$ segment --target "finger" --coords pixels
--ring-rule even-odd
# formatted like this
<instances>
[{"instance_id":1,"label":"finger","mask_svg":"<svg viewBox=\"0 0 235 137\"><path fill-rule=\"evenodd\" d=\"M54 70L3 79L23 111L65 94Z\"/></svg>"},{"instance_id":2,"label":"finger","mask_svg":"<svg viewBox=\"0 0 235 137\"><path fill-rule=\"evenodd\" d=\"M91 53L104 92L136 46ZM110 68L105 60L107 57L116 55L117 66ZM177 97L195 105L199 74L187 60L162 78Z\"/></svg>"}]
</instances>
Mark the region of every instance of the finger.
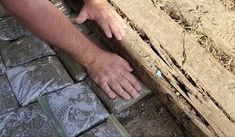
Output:
<instances>
[{"instance_id":1,"label":"finger","mask_svg":"<svg viewBox=\"0 0 235 137\"><path fill-rule=\"evenodd\" d=\"M107 83L105 83L100 86L102 89L106 94L108 96L112 99L115 99L117 97L114 91L109 87Z\"/></svg>"},{"instance_id":2,"label":"finger","mask_svg":"<svg viewBox=\"0 0 235 137\"><path fill-rule=\"evenodd\" d=\"M115 20L115 22L116 22L117 26L119 28L119 31L120 31L121 35L123 37L125 36L125 30L124 30L124 26L123 26L124 22L120 19L120 16L117 13L116 14L114 14L114 17L117 17L113 19ZM116 16L115 16L116 15Z\"/></svg>"},{"instance_id":3,"label":"finger","mask_svg":"<svg viewBox=\"0 0 235 137\"><path fill-rule=\"evenodd\" d=\"M121 36L124 37L125 37L126 33L125 35L125 31L121 25L119 25L119 31L121 32Z\"/></svg>"},{"instance_id":4,"label":"finger","mask_svg":"<svg viewBox=\"0 0 235 137\"><path fill-rule=\"evenodd\" d=\"M124 90L128 92L132 97L136 99L136 97L137 99L140 95L132 86L128 81L129 80L123 80L119 82L121 83L120 84Z\"/></svg>"},{"instance_id":5,"label":"finger","mask_svg":"<svg viewBox=\"0 0 235 137\"><path fill-rule=\"evenodd\" d=\"M76 18L76 22L80 24L85 22L88 18L89 17L87 11L86 12L85 8L83 8L80 13L78 17Z\"/></svg>"},{"instance_id":6,"label":"finger","mask_svg":"<svg viewBox=\"0 0 235 137\"><path fill-rule=\"evenodd\" d=\"M126 25L122 18L114 11L113 14L116 18L118 22L119 26L119 29L123 38L125 36L125 32L124 28L126 28Z\"/></svg>"},{"instance_id":7,"label":"finger","mask_svg":"<svg viewBox=\"0 0 235 137\"><path fill-rule=\"evenodd\" d=\"M115 80L111 81L109 84L110 88L116 92L119 96L126 100L129 100L131 98L129 94L123 90L124 89L120 86L119 82L118 82Z\"/></svg>"},{"instance_id":8,"label":"finger","mask_svg":"<svg viewBox=\"0 0 235 137\"><path fill-rule=\"evenodd\" d=\"M126 25L124 20L118 13L114 11L113 15L114 13L114 15L118 20L124 32L126 31L123 29L127 28L127 25Z\"/></svg>"},{"instance_id":9,"label":"finger","mask_svg":"<svg viewBox=\"0 0 235 137\"><path fill-rule=\"evenodd\" d=\"M112 38L112 35L111 30L108 23L106 23L108 22L104 20L100 20L102 21L97 23L101 26L101 27L105 34L108 38Z\"/></svg>"},{"instance_id":10,"label":"finger","mask_svg":"<svg viewBox=\"0 0 235 137\"><path fill-rule=\"evenodd\" d=\"M131 73L125 73L123 76L127 79L136 90L137 91L139 92L141 89L142 88L140 84L136 79Z\"/></svg>"},{"instance_id":11,"label":"finger","mask_svg":"<svg viewBox=\"0 0 235 137\"><path fill-rule=\"evenodd\" d=\"M114 8L112 8L112 12L114 15L119 21L123 28L126 28L127 27L123 18L116 12Z\"/></svg>"},{"instance_id":12,"label":"finger","mask_svg":"<svg viewBox=\"0 0 235 137\"><path fill-rule=\"evenodd\" d=\"M120 31L119 26L117 22L117 21L114 20L113 17L110 17L109 20L109 26L112 32L116 38L117 40L121 40L122 38L121 31L120 33L119 29Z\"/></svg>"}]
</instances>

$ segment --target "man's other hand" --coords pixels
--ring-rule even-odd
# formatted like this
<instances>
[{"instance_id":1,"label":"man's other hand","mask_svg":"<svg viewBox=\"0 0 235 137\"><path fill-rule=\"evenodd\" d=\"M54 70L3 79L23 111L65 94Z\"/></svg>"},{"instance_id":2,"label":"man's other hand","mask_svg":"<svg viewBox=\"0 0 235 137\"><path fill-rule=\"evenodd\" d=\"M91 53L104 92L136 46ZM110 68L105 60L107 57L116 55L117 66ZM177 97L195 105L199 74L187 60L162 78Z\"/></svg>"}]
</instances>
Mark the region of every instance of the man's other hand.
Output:
<instances>
[{"instance_id":1,"label":"man's other hand","mask_svg":"<svg viewBox=\"0 0 235 137\"><path fill-rule=\"evenodd\" d=\"M104 51L102 51L102 53L97 57L95 61L86 67L89 75L103 90L111 99L115 99L118 95L127 100L129 100L132 96L132 98L136 98L139 97L139 91L141 90L141 86L139 83L131 73L132 69L128 63L124 59L119 56L115 54Z\"/></svg>"},{"instance_id":2,"label":"man's other hand","mask_svg":"<svg viewBox=\"0 0 235 137\"><path fill-rule=\"evenodd\" d=\"M125 35L125 33L124 29L126 26L123 20L111 6L107 1L108 0L85 0L85 4L82 9L79 15L76 19L76 20L78 23L82 23L88 19L96 21L102 28L108 38L112 38L112 34L113 35L115 36L117 40L121 40Z\"/></svg>"}]
</instances>

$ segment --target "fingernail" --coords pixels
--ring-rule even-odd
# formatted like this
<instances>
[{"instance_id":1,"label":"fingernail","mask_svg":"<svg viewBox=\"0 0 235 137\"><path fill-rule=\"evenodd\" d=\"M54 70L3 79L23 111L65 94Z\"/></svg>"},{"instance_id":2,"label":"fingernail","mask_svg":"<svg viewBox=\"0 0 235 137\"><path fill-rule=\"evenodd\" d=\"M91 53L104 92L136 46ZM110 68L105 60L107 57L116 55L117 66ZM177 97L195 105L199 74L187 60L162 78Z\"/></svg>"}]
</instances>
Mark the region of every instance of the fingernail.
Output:
<instances>
[{"instance_id":1,"label":"fingernail","mask_svg":"<svg viewBox=\"0 0 235 137\"><path fill-rule=\"evenodd\" d=\"M117 40L122 40L122 36L121 35L117 35Z\"/></svg>"},{"instance_id":2,"label":"fingernail","mask_svg":"<svg viewBox=\"0 0 235 137\"><path fill-rule=\"evenodd\" d=\"M134 99L138 99L136 98L140 97L140 94L138 93L134 95Z\"/></svg>"},{"instance_id":3,"label":"fingernail","mask_svg":"<svg viewBox=\"0 0 235 137\"><path fill-rule=\"evenodd\" d=\"M126 36L125 32L121 34L123 35L121 36L125 37Z\"/></svg>"},{"instance_id":4,"label":"fingernail","mask_svg":"<svg viewBox=\"0 0 235 137\"><path fill-rule=\"evenodd\" d=\"M126 100L130 100L132 98L129 96L130 95L126 96L125 97Z\"/></svg>"},{"instance_id":5,"label":"fingernail","mask_svg":"<svg viewBox=\"0 0 235 137\"><path fill-rule=\"evenodd\" d=\"M115 100L116 99L116 95L115 95L110 98L113 100Z\"/></svg>"},{"instance_id":6,"label":"fingernail","mask_svg":"<svg viewBox=\"0 0 235 137\"><path fill-rule=\"evenodd\" d=\"M112 38L112 34L106 35L108 36L108 38Z\"/></svg>"},{"instance_id":7,"label":"fingernail","mask_svg":"<svg viewBox=\"0 0 235 137\"><path fill-rule=\"evenodd\" d=\"M137 85L136 89L139 93L140 92L142 88L141 85Z\"/></svg>"},{"instance_id":8,"label":"fingernail","mask_svg":"<svg viewBox=\"0 0 235 137\"><path fill-rule=\"evenodd\" d=\"M116 95L112 94L108 95L110 96L110 98L114 100L115 98L116 100Z\"/></svg>"}]
</instances>

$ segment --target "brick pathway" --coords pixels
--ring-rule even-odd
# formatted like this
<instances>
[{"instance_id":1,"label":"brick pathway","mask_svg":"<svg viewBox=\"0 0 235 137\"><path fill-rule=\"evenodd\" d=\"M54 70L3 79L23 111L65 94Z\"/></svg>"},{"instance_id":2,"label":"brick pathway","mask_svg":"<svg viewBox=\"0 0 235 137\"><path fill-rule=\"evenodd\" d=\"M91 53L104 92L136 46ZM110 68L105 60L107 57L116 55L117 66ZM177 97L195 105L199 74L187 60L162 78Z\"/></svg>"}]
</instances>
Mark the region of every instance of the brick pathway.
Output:
<instances>
[{"instance_id":1,"label":"brick pathway","mask_svg":"<svg viewBox=\"0 0 235 137\"><path fill-rule=\"evenodd\" d=\"M130 106L149 93L149 90L144 89L141 97L136 100L125 101L120 98L114 101L109 99L99 88L90 88L97 87L90 79L86 80L87 74L84 68L65 53L57 49L53 49L45 42L34 36L20 25L14 18L3 12L0 6L0 63L0 137L14 137L18 136L25 137L49 137L64 136L73 137L81 135L84 137L98 136L96 137L116 137L129 136L125 130L112 114L109 118L109 114L113 112L110 106L120 111ZM104 44L100 42L99 37L94 34L84 25L75 26L85 35L103 48ZM60 1L54 0L53 3L65 13L69 17L70 11L66 9ZM110 112L106 110L105 106L109 108ZM101 98L102 102L96 95L96 94Z\"/></svg>"}]
</instances>

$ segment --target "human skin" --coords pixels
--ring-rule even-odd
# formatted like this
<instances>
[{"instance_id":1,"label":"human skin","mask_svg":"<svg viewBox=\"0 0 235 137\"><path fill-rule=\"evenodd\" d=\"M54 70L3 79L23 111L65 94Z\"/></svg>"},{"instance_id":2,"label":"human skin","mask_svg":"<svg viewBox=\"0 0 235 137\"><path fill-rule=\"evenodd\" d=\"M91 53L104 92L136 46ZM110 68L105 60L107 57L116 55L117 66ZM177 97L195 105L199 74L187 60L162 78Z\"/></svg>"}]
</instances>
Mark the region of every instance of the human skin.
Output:
<instances>
[{"instance_id":1,"label":"human skin","mask_svg":"<svg viewBox=\"0 0 235 137\"><path fill-rule=\"evenodd\" d=\"M128 63L124 59L117 55L103 50L99 48L93 43L90 41L78 31L62 13L47 0L0 0L0 2L11 15L15 16L17 20L18 20L32 32L32 33L48 42L52 45L58 48L62 49L71 55L74 59L82 64L86 68L89 75L103 90L109 97L113 99L117 97L118 95L127 100L131 98L137 98L139 95L138 91L142 88L131 73L132 69ZM76 20L77 22L81 23L88 19L95 20L102 28L107 36L111 38L113 34L120 41L125 34L123 28L123 24L120 19L116 14L110 7L106 0L87 0L80 14Z\"/></svg>"}]
</instances>

